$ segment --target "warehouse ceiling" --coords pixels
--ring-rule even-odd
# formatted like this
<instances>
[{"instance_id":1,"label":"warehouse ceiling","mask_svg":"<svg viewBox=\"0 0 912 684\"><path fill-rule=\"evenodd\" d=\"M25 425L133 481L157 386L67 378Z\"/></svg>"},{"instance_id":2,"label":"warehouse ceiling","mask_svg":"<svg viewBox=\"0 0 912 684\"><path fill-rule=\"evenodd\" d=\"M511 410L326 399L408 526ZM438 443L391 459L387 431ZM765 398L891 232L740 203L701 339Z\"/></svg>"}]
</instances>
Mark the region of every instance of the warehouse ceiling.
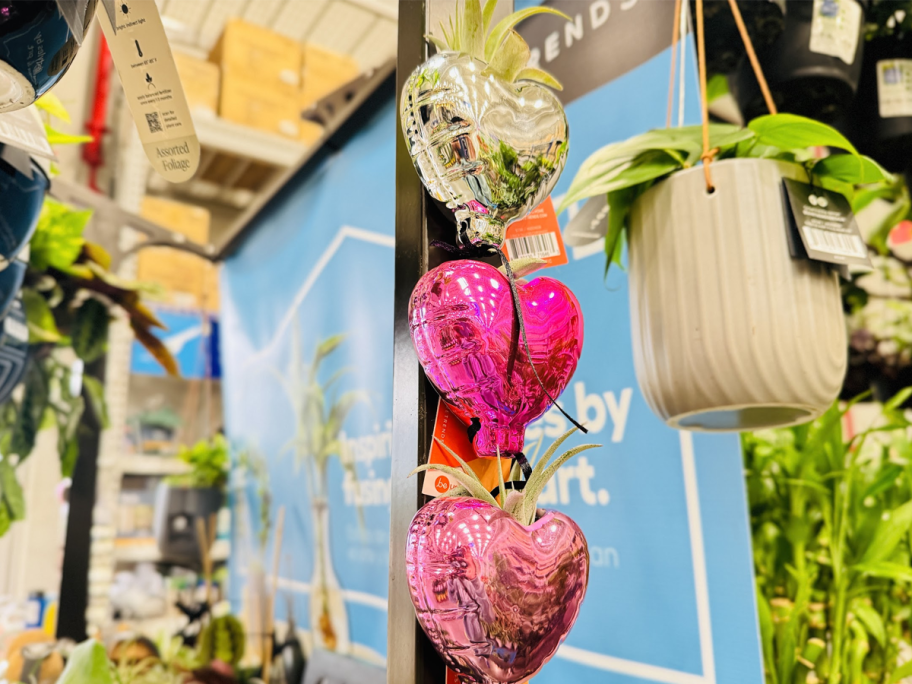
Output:
<instances>
[{"instance_id":1,"label":"warehouse ceiling","mask_svg":"<svg viewBox=\"0 0 912 684\"><path fill-rule=\"evenodd\" d=\"M221 33L227 19L237 17L262 25L302 42L311 42L339 53L349 54L357 60L363 70L378 66L395 54L397 37L397 0L157 0L168 31L172 41L193 49L203 56L214 45Z\"/></svg>"}]
</instances>

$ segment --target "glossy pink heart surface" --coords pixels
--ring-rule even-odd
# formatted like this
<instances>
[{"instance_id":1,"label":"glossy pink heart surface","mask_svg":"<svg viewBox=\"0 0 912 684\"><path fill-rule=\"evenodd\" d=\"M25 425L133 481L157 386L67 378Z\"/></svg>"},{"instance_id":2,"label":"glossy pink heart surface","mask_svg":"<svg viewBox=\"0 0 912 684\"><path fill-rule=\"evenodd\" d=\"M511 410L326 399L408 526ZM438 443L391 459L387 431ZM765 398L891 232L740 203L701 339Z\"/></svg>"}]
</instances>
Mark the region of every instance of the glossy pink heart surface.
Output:
<instances>
[{"instance_id":1,"label":"glossy pink heart surface","mask_svg":"<svg viewBox=\"0 0 912 684\"><path fill-rule=\"evenodd\" d=\"M447 497L433 500L416 513L409 530L406 561L409 586L419 623L447 664L465 682L480 684L518 684L538 673L566 637L577 618L588 584L589 558L586 541L581 530L570 518L556 511L547 511L534 523L526 528L501 509L473 498Z\"/></svg>"},{"instance_id":2,"label":"glossy pink heart surface","mask_svg":"<svg viewBox=\"0 0 912 684\"><path fill-rule=\"evenodd\" d=\"M419 360L443 399L455 407L458 414L479 418L480 429L472 442L479 456L511 455L522 452L526 426L544 413L552 403L538 381L514 324L514 311L508 279L497 269L483 262L457 260L447 262L425 274L415 287L410 304L410 329ZM536 371L548 393L557 400L575 371L583 343L583 318L579 303L569 288L553 278L540 277L528 282L516 280L529 347ZM518 348L511 377L507 375L512 341L515 332Z\"/></svg>"}]
</instances>

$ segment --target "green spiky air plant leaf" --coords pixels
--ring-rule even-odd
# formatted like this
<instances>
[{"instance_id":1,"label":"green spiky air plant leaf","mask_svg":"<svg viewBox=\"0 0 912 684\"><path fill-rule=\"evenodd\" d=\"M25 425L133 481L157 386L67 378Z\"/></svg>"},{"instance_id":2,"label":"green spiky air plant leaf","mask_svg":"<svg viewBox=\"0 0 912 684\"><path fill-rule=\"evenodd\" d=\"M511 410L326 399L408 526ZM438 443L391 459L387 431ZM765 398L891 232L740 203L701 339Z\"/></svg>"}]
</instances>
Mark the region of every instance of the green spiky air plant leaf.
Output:
<instances>
[{"instance_id":1,"label":"green spiky air plant leaf","mask_svg":"<svg viewBox=\"0 0 912 684\"><path fill-rule=\"evenodd\" d=\"M477 475L463 459L439 439L435 438L437 444L459 463L460 468L436 464L424 464L415 468L409 476L429 470L437 470L448 474L459 482L460 486L444 494L444 497L468 496L502 509L522 525L531 525L535 519L537 502L544 488L561 466L574 456L589 449L598 448L603 445L582 445L571 449L560 455L553 463L549 464L560 445L578 429L574 427L556 440L537 463L523 490L521 497L507 496L502 467L498 467L500 502L484 487ZM519 481L519 464L515 464L511 470L509 482Z\"/></svg>"},{"instance_id":2,"label":"green spiky air plant leaf","mask_svg":"<svg viewBox=\"0 0 912 684\"><path fill-rule=\"evenodd\" d=\"M513 28L524 20L539 14L552 14L571 22L570 17L560 11L547 7L534 7L515 12L491 27L498 0L485 0L483 7L481 0L465 0L462 6L457 2L456 11L439 28L440 36L426 35L426 39L440 51L464 52L476 59L487 63L492 71L507 81L528 80L559 90L563 88L555 78L543 70L527 66L531 53L529 46Z\"/></svg>"},{"instance_id":3,"label":"green spiky air plant leaf","mask_svg":"<svg viewBox=\"0 0 912 684\"><path fill-rule=\"evenodd\" d=\"M510 31L500 48L496 51L489 63L489 67L507 81L513 83L528 62L531 52L527 42L515 31Z\"/></svg>"}]
</instances>

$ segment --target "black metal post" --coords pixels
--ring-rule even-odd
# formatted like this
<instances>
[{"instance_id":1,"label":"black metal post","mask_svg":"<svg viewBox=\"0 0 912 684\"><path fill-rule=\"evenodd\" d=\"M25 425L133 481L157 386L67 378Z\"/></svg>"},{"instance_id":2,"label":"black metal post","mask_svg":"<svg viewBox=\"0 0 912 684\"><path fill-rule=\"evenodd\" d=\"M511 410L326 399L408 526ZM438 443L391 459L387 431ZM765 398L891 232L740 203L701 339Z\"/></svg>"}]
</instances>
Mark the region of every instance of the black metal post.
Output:
<instances>
[{"instance_id":1,"label":"black metal post","mask_svg":"<svg viewBox=\"0 0 912 684\"><path fill-rule=\"evenodd\" d=\"M102 428L92 409L87 407L82 419L79 440L79 454L74 470L69 495L69 510L64 551L57 630L57 638L69 638L79 642L87 638L87 627L86 614L89 595L88 591L91 548L91 534L96 496L97 464ZM85 367L85 374L93 376L103 383L105 374L105 356Z\"/></svg>"},{"instance_id":2,"label":"black metal post","mask_svg":"<svg viewBox=\"0 0 912 684\"><path fill-rule=\"evenodd\" d=\"M436 407L437 395L424 376L417 359L409 331L408 308L411 293L418 280L429 268L428 241L435 239L453 239L455 226L435 208L426 194L416 173L397 122L396 183L396 229L394 319L394 370L389 601L387 675L389 684L444 684L445 667L417 622L409 595L405 566L405 546L409 522L426 499L421 493L422 477L408 478L408 474L418 465L427 461ZM397 106L405 82L414 69L427 58L425 42L427 6L426 0L401 0L399 4L397 83Z\"/></svg>"}]
</instances>

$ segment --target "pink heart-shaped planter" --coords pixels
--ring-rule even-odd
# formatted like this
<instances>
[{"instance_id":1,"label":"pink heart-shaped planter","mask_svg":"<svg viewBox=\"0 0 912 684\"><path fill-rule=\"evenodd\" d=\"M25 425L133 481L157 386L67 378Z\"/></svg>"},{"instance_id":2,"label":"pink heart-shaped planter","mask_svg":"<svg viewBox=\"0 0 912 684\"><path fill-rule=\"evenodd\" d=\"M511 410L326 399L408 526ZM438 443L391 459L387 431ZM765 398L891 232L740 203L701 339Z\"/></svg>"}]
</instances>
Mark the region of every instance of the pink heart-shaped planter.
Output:
<instances>
[{"instance_id":1,"label":"pink heart-shaped planter","mask_svg":"<svg viewBox=\"0 0 912 684\"><path fill-rule=\"evenodd\" d=\"M555 652L575 623L588 584L589 558L585 536L571 519L557 511L545 511L530 527L523 526L503 510L476 499L458 497L434 499L416 514L409 529L406 558L410 592L419 623L447 664L466 682L481 684L516 684L536 675Z\"/></svg>"},{"instance_id":2,"label":"pink heart-shaped planter","mask_svg":"<svg viewBox=\"0 0 912 684\"><path fill-rule=\"evenodd\" d=\"M478 418L481 426L472 443L479 456L512 455L522 452L525 428L549 408L550 400L535 376L535 370L550 395L557 400L575 371L583 343L583 318L579 303L571 291L559 281L544 276L527 283L518 279L517 285L528 342L535 368L531 365L520 338L511 378L507 374L514 329L514 311L508 279L497 269L485 263L465 260L447 262L425 274L415 287L410 304L410 329L419 359L427 375L445 401L454 406L458 414Z\"/></svg>"}]
</instances>

